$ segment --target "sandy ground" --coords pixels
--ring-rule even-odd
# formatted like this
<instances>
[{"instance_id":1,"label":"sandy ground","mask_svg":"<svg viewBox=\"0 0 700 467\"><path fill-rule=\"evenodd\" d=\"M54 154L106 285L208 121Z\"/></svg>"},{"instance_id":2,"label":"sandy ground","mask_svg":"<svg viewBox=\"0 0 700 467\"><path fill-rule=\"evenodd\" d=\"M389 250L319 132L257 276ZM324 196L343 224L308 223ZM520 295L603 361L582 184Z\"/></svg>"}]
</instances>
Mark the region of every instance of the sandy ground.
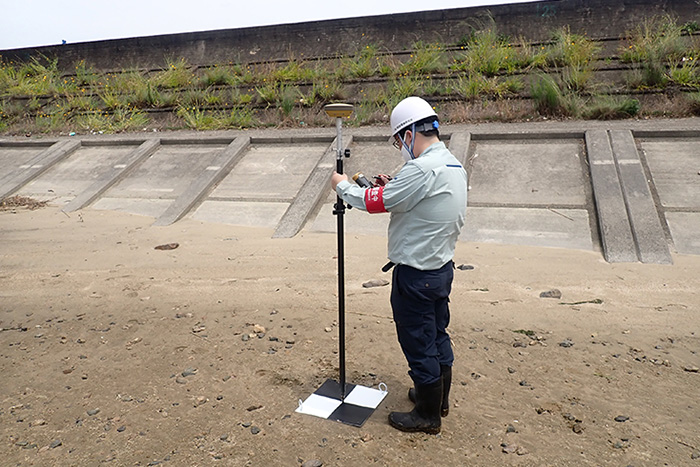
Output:
<instances>
[{"instance_id":1,"label":"sandy ground","mask_svg":"<svg viewBox=\"0 0 700 467\"><path fill-rule=\"evenodd\" d=\"M0 457L3 465L313 465L374 465L673 466L700 465L700 319L700 257L675 255L674 265L606 264L598 252L459 243L454 262L475 267L456 271L450 328L456 355L450 415L443 420L443 432L436 436L400 433L387 424L390 410L409 410L407 367L397 343L389 305L389 287L362 288L364 281L391 278L379 270L386 260L384 237L346 236L347 330L347 381L370 386L385 382L390 394L361 429L293 412L298 404L330 377L338 378L336 235L305 232L292 239L270 239L272 232L183 220L170 227L151 227L152 218L90 210L67 215L50 206L38 210L0 211ZM540 298L540 293L559 288L562 298ZM155 246L176 242L178 248L158 251Z\"/></svg>"}]
</instances>

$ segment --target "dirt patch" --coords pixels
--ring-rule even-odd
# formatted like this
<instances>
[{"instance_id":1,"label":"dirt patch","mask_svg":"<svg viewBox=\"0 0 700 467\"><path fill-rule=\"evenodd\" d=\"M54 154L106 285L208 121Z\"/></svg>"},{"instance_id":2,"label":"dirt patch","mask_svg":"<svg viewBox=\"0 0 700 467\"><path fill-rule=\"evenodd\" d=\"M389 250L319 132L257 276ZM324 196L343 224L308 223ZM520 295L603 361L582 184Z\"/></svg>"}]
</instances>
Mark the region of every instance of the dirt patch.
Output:
<instances>
[{"instance_id":1,"label":"dirt patch","mask_svg":"<svg viewBox=\"0 0 700 467\"><path fill-rule=\"evenodd\" d=\"M47 201L39 201L32 198L23 196L16 195L11 197L6 198L0 201L0 211L11 211L19 209L35 210L41 208L46 207L49 202Z\"/></svg>"}]
</instances>

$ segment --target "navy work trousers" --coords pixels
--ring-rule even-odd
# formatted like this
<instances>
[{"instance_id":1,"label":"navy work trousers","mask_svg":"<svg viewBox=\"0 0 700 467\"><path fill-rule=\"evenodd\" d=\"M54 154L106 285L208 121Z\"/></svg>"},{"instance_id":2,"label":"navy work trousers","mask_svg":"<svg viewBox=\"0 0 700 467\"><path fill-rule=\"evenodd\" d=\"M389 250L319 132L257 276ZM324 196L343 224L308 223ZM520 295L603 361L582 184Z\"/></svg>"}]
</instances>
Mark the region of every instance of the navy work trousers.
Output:
<instances>
[{"instance_id":1,"label":"navy work trousers","mask_svg":"<svg viewBox=\"0 0 700 467\"><path fill-rule=\"evenodd\" d=\"M453 262L450 261L438 270L422 271L406 265L397 265L394 269L392 279L391 304L399 342L410 368L409 374L416 385L425 385L435 383L440 377L440 365L452 366L454 358L449 337L446 331L450 318L448 302L454 275Z\"/></svg>"}]
</instances>

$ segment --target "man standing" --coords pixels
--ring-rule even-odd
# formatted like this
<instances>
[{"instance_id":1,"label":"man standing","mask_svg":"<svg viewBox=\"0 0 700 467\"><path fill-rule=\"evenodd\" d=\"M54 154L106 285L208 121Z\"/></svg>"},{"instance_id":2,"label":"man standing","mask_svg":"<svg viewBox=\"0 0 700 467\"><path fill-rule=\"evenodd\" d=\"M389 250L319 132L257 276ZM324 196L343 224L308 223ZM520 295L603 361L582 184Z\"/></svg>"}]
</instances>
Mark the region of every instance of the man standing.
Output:
<instances>
[{"instance_id":1,"label":"man standing","mask_svg":"<svg viewBox=\"0 0 700 467\"><path fill-rule=\"evenodd\" d=\"M449 337L446 331L450 318L448 305L454 270L453 259L456 242L464 222L467 200L467 174L460 163L439 139L439 119L430 104L418 97L409 97L400 102L393 110L390 118L393 144L400 151L406 163L394 178L381 176L377 187L363 188L350 183L345 175L334 173L331 179L332 187L343 200L353 206L371 213L391 212L388 230L388 258L395 266L392 278L391 304L399 343L410 367L409 374L415 386L409 390L409 398L415 402L415 408L408 413L392 412L389 416L390 425L402 431L440 433L441 416L447 416L449 409L448 397L451 384L451 371L454 358Z\"/></svg>"}]
</instances>

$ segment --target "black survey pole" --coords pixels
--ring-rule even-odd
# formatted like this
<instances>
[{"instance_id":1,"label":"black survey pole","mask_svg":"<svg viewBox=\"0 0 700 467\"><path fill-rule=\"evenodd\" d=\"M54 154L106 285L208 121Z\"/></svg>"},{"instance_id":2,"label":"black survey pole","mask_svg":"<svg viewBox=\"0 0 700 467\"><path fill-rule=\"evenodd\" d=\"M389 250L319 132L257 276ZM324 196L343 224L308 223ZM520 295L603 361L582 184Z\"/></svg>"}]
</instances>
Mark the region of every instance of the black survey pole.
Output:
<instances>
[{"instance_id":1,"label":"black survey pole","mask_svg":"<svg viewBox=\"0 0 700 467\"><path fill-rule=\"evenodd\" d=\"M339 303L338 316L339 338L339 374L340 392L341 400L344 400L346 387L345 354L345 289L344 266L344 216L346 208L345 204L341 197L337 195L337 199L334 209L333 214L337 216L337 239L338 261L338 299ZM336 125L337 135L336 142L337 146L336 169L336 173L343 174L343 157L349 157L349 150L343 150L342 137L342 118L347 117L353 112L353 106L349 104L329 104L323 108L329 116L336 117Z\"/></svg>"},{"instance_id":2,"label":"black survey pole","mask_svg":"<svg viewBox=\"0 0 700 467\"><path fill-rule=\"evenodd\" d=\"M345 288L344 265L344 216L346 209L351 209L351 205L346 205L341 197L337 196L333 212L337 217L338 280L339 374L339 382L329 378L308 398L304 401L299 400L299 412L337 421L359 427L368 419L387 394L386 384L382 389L383 382L379 386L379 390L346 383L345 352ZM338 103L324 106L324 111L331 117L336 119L337 136L336 141L337 148L336 169L337 174L343 174L343 159L350 156L350 150L343 147L342 136L342 118L351 116L353 109L353 105Z\"/></svg>"},{"instance_id":3,"label":"black survey pole","mask_svg":"<svg viewBox=\"0 0 700 467\"><path fill-rule=\"evenodd\" d=\"M345 394L346 375L345 366L345 293L344 262L344 222L345 206L342 198L338 196L334 212L337 216L337 240L338 262L338 298L339 302L338 306L339 348L339 377L341 396L341 400L344 400ZM336 169L337 173L343 174L342 144L341 130L342 120L339 116L337 119L338 136L337 140L338 148L338 153Z\"/></svg>"}]
</instances>

